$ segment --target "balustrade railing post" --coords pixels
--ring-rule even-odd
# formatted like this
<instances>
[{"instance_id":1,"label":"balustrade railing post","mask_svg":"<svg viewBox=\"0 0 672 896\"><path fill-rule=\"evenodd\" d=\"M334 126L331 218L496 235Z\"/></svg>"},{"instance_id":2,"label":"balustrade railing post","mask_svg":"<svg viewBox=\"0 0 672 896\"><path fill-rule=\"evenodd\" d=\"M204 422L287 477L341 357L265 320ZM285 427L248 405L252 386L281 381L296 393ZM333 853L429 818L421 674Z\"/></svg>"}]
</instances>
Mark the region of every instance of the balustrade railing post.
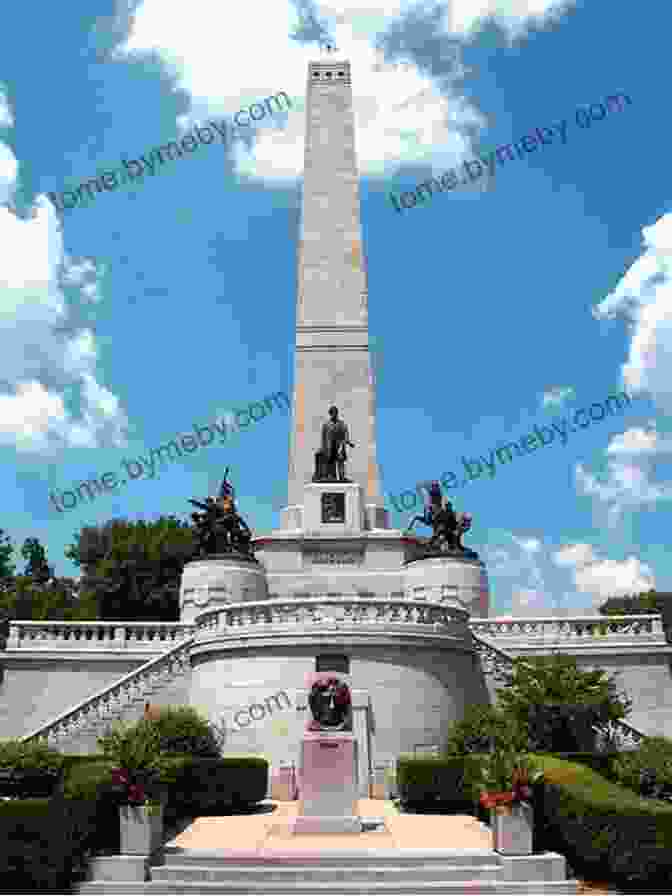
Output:
<instances>
[{"instance_id":1,"label":"balustrade railing post","mask_svg":"<svg viewBox=\"0 0 672 896\"><path fill-rule=\"evenodd\" d=\"M7 641L7 648L20 648L20 626L17 624L10 624L10 628L9 637Z\"/></svg>"}]
</instances>

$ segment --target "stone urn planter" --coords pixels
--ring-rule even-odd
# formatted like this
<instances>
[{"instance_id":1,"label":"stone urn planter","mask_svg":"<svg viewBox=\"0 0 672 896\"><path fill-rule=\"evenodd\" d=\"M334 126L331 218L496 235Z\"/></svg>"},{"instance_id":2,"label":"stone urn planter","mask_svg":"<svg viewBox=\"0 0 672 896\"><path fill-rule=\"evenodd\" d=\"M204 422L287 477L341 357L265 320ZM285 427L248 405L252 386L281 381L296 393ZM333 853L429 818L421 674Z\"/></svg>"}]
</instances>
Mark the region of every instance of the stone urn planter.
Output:
<instances>
[{"instance_id":1,"label":"stone urn planter","mask_svg":"<svg viewBox=\"0 0 672 896\"><path fill-rule=\"evenodd\" d=\"M484 809L489 810L494 850L503 855L514 856L533 855L534 812L532 802L534 794L533 785L543 777L543 771L535 766L534 760L527 754L494 750L486 759L481 774L487 789L481 793L479 802Z\"/></svg>"},{"instance_id":2,"label":"stone urn planter","mask_svg":"<svg viewBox=\"0 0 672 896\"><path fill-rule=\"evenodd\" d=\"M129 805L120 806L120 854L125 855L150 855L161 847L163 840L163 816L164 804Z\"/></svg>"},{"instance_id":3,"label":"stone urn planter","mask_svg":"<svg viewBox=\"0 0 672 896\"><path fill-rule=\"evenodd\" d=\"M500 806L491 810L491 827L493 834L493 847L495 851L503 855L519 856L533 854L533 842L534 816L533 807L528 803L522 803Z\"/></svg>"}]
</instances>

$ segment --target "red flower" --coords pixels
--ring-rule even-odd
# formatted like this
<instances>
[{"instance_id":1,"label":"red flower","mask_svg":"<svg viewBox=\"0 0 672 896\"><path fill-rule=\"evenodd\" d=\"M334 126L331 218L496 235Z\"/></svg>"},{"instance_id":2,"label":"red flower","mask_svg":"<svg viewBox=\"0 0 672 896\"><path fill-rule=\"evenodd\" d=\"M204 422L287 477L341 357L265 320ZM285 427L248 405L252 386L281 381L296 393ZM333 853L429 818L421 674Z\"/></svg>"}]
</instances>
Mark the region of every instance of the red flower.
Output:
<instances>
[{"instance_id":1,"label":"red flower","mask_svg":"<svg viewBox=\"0 0 672 896\"><path fill-rule=\"evenodd\" d=\"M513 793L511 792L489 792L491 793L482 792L480 798L480 802L483 807L487 809L494 809L501 805L506 805L514 802Z\"/></svg>"},{"instance_id":2,"label":"red flower","mask_svg":"<svg viewBox=\"0 0 672 896\"><path fill-rule=\"evenodd\" d=\"M131 804L143 804L145 800L145 792L143 786L136 784L130 784L128 788L128 799Z\"/></svg>"},{"instance_id":3,"label":"red flower","mask_svg":"<svg viewBox=\"0 0 672 896\"><path fill-rule=\"evenodd\" d=\"M119 768L111 770L112 784L118 786L122 785L125 786L129 784L129 774L127 770Z\"/></svg>"}]
</instances>

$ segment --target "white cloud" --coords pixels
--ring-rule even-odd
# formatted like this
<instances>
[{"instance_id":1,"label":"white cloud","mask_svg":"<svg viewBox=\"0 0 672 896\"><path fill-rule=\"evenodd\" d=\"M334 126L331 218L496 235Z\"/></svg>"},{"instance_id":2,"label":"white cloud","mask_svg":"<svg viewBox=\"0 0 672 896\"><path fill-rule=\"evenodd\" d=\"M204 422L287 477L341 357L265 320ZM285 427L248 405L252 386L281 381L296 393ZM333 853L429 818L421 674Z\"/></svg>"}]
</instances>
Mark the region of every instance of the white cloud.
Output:
<instances>
[{"instance_id":1,"label":"white cloud","mask_svg":"<svg viewBox=\"0 0 672 896\"><path fill-rule=\"evenodd\" d=\"M593 309L593 315L598 319L608 319L620 316L625 320L631 337L628 359L620 371L626 389L635 393L648 392L656 404L668 415L672 409L672 213L661 217L652 225L643 229L644 252L624 275L614 291Z\"/></svg>"},{"instance_id":2,"label":"white cloud","mask_svg":"<svg viewBox=\"0 0 672 896\"><path fill-rule=\"evenodd\" d=\"M622 562L598 557L590 544L574 544L565 546L552 555L553 562L558 566L566 569L571 573L574 586L579 592L591 594L595 608L612 596L620 596L647 591L655 587L655 580L651 568L632 555Z\"/></svg>"},{"instance_id":3,"label":"white cloud","mask_svg":"<svg viewBox=\"0 0 672 896\"><path fill-rule=\"evenodd\" d=\"M285 89L294 103L284 126L269 118L262 120L251 152L240 141L233 143L233 155L239 175L282 183L296 179L303 170L304 109L307 63L319 54L316 44L302 44L289 37L299 24L295 5L288 0L214 7L209 0L192 0L187 6L147 0L134 13L128 41L115 52L120 57L156 51L177 76L176 89L185 90L192 98L190 115L180 117L180 126L215 116L231 117L241 108ZM484 128L486 119L469 101L451 88L442 93L407 59L394 64L384 63L382 52L374 48L377 36L417 3L406 2L347 2L314 4L319 17L327 24L339 50L333 57L351 61L357 154L361 175L391 177L403 163L426 162L438 174L472 155L471 139L464 130ZM452 19L444 22L445 32L466 40L486 15L494 15L509 36L522 34L530 24L555 20L574 0L461 0L452 6Z\"/></svg>"},{"instance_id":4,"label":"white cloud","mask_svg":"<svg viewBox=\"0 0 672 896\"><path fill-rule=\"evenodd\" d=\"M0 83L0 128L9 128L13 127L14 123L13 117L6 91L6 90Z\"/></svg>"},{"instance_id":5,"label":"white cloud","mask_svg":"<svg viewBox=\"0 0 672 896\"><path fill-rule=\"evenodd\" d=\"M95 267L89 259L76 263L64 256L61 230L53 206L42 196L38 196L28 217L20 217L12 207L0 207L0 337L3 347L0 357L0 445L12 445L21 453L52 454L64 446L123 445L128 421L115 396L97 382L95 373L98 351L94 334L90 329L76 326L62 288L71 287L84 303L99 301ZM0 142L0 196L10 203L16 192L18 165L10 149ZM63 398L74 390L79 393L81 416L74 419Z\"/></svg>"},{"instance_id":6,"label":"white cloud","mask_svg":"<svg viewBox=\"0 0 672 896\"><path fill-rule=\"evenodd\" d=\"M608 525L613 527L619 523L626 509L635 510L647 507L653 507L659 502L672 500L672 483L653 481L656 463L672 456L672 439L657 432L652 421L647 429L634 427L612 438L607 446L605 469L596 475L579 463L574 470L578 493L592 497L597 504L606 508Z\"/></svg>"},{"instance_id":7,"label":"white cloud","mask_svg":"<svg viewBox=\"0 0 672 896\"><path fill-rule=\"evenodd\" d=\"M607 455L632 457L643 456L657 456L672 455L672 438L667 438L655 430L655 422L651 421L648 430L638 427L634 427L621 434L614 436L608 446Z\"/></svg>"}]
</instances>

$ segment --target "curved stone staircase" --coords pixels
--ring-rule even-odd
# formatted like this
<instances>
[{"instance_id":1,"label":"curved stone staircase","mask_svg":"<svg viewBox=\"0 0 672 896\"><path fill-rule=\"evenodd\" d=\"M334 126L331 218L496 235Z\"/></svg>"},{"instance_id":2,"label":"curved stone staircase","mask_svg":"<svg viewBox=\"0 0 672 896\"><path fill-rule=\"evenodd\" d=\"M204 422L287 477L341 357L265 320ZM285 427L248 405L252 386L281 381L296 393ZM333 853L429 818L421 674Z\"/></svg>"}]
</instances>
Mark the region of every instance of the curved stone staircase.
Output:
<instances>
[{"instance_id":1,"label":"curved stone staircase","mask_svg":"<svg viewBox=\"0 0 672 896\"><path fill-rule=\"evenodd\" d=\"M178 642L165 651L101 690L79 702L47 723L22 737L23 742L41 739L65 752L92 753L98 752L97 740L115 721L133 721L140 717L145 703L150 697L162 694L162 703L187 703L188 690L184 685L188 683L191 668L188 654L197 636L193 635Z\"/></svg>"}]
</instances>

